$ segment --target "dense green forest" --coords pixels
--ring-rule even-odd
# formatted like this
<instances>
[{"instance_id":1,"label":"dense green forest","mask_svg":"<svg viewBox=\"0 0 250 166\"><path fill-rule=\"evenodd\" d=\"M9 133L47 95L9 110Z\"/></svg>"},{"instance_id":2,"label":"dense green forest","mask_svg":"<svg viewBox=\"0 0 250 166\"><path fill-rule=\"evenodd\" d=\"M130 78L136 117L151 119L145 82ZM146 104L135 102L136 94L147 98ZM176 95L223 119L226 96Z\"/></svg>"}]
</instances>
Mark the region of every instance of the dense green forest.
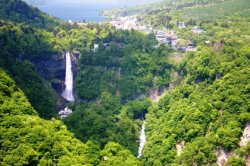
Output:
<instances>
[{"instance_id":1,"label":"dense green forest","mask_svg":"<svg viewBox=\"0 0 250 166\"><path fill-rule=\"evenodd\" d=\"M250 78L250 36L249 1L244 0L166 0L158 3L136 7L110 10L103 13L108 16L117 15L123 16L137 14L141 22L163 30L172 29L183 41L193 41L197 47L197 52L184 52L176 50L166 45L158 45L154 32L148 34L135 30L117 30L108 23L99 24L89 23L85 25L71 24L48 15L20 0L0 0L0 127L1 132L0 141L0 165L144 165L216 165L217 159L216 153L221 150L230 155L224 165L247 165L247 160L250 155L250 141L244 146L239 145L244 128L250 121L250 86L249 82ZM58 118L57 104L59 96L50 85L52 80L47 80L38 74L36 66L31 63L30 59L39 59L50 60L54 54L64 54L66 50L79 51L81 56L77 61L77 70L74 81L74 89L77 100L73 103L69 103L68 107L73 110L73 114L62 120ZM142 157L136 159L139 143L139 136L143 118L146 119L146 132L147 142L144 148ZM160 90L166 88L163 96L157 103L150 98L150 92L155 89ZM205 33L195 34L191 31L194 26L198 26L203 29ZM178 22L184 22L187 28L178 28ZM177 145L183 145L181 151L177 150ZM93 49L94 45L98 45L98 49Z\"/></svg>"},{"instance_id":2,"label":"dense green forest","mask_svg":"<svg viewBox=\"0 0 250 166\"><path fill-rule=\"evenodd\" d=\"M14 81L2 70L0 70L0 84L1 90L0 94L1 126L1 142L0 159L1 165L77 165L94 165L98 164L103 165L109 165L110 162L118 164L138 165L138 162L134 156L127 150L122 147L118 144L110 141L101 151L96 145L89 141L85 144L74 138L73 134L68 131L66 126L59 120L53 119L48 121L40 118L23 93L16 85ZM105 156L110 159L107 161L100 160Z\"/></svg>"},{"instance_id":3,"label":"dense green forest","mask_svg":"<svg viewBox=\"0 0 250 166\"><path fill-rule=\"evenodd\" d=\"M140 94L147 92L150 87L156 87L167 86L169 82L170 72L172 67L167 58L168 54L171 53L171 49L165 46L162 46L158 48L154 48L157 42L154 34L150 34L146 35L138 31L125 31L117 30L111 33L99 43L99 49L94 53L84 52L80 62L81 71L78 75L75 82L75 86L79 96L88 99L88 100L93 99L100 95L100 92L107 91L115 95L116 93L121 99L134 98Z\"/></svg>"},{"instance_id":4,"label":"dense green forest","mask_svg":"<svg viewBox=\"0 0 250 166\"><path fill-rule=\"evenodd\" d=\"M235 150L238 153L240 138L242 129L249 120L250 116L249 111L249 62L250 48L247 38L244 42L244 32L239 36L228 36L223 46L218 50L205 46L200 47L199 52L188 55L183 64L182 68L186 73L186 77L183 83L170 92L156 105L151 106L147 115L147 131L148 141L146 145L144 156L145 163L156 165L165 165L172 162L178 164L191 165L196 162L199 165L205 165L213 163L217 160L215 155L213 149L223 148L227 151ZM182 141L186 142L186 146L180 156L177 156L175 146ZM239 26L239 22L230 24L232 25L224 31L231 31L235 28L239 28L245 30L245 26ZM244 157L244 155L249 155L249 142L247 149L237 157ZM218 36L220 32L215 32L214 36ZM162 158L153 155L158 153ZM237 43L241 39L243 39L241 43Z\"/></svg>"},{"instance_id":5,"label":"dense green forest","mask_svg":"<svg viewBox=\"0 0 250 166\"><path fill-rule=\"evenodd\" d=\"M105 16L109 18L113 16L123 16L137 14L142 14L147 17L151 15L156 16L161 13L162 14L167 13L171 11L180 10L187 8L199 6L209 5L218 4L218 3L230 1L231 0L163 0L157 3L152 3L144 5L128 7L129 6L126 6L122 8L117 8L104 10L103 13Z\"/></svg>"}]
</instances>

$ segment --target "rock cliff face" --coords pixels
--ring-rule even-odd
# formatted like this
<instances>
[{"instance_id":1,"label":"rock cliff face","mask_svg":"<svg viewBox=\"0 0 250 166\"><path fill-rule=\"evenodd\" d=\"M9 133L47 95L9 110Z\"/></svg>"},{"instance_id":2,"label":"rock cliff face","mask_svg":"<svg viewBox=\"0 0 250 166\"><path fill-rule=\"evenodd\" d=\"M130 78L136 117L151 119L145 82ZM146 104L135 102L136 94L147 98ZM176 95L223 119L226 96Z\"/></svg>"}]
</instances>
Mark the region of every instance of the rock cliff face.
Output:
<instances>
[{"instance_id":1,"label":"rock cliff face","mask_svg":"<svg viewBox=\"0 0 250 166\"><path fill-rule=\"evenodd\" d=\"M36 67L37 72L44 78L50 82L52 87L59 93L61 93L63 89L64 85L65 69L65 58L64 54L60 54L56 55L50 56L52 57L48 59L36 58L29 59Z\"/></svg>"},{"instance_id":2,"label":"rock cliff face","mask_svg":"<svg viewBox=\"0 0 250 166\"><path fill-rule=\"evenodd\" d=\"M238 145L242 146L246 146L249 141L250 141L250 123L247 123L244 129L243 134L241 138L240 144Z\"/></svg>"},{"instance_id":3,"label":"rock cliff face","mask_svg":"<svg viewBox=\"0 0 250 166\"><path fill-rule=\"evenodd\" d=\"M176 147L177 155L180 156L182 152L185 147L185 141L182 141L178 143L177 142Z\"/></svg>"},{"instance_id":4,"label":"rock cliff face","mask_svg":"<svg viewBox=\"0 0 250 166\"><path fill-rule=\"evenodd\" d=\"M34 58L36 59L30 59L31 62L35 65L38 72L42 77L48 80L50 80L54 78L56 78L60 80L64 80L65 74L65 55L63 54L57 54L59 55L54 55L50 58L48 59Z\"/></svg>"},{"instance_id":5,"label":"rock cliff face","mask_svg":"<svg viewBox=\"0 0 250 166\"><path fill-rule=\"evenodd\" d=\"M74 76L76 75L79 70L78 61L78 60L81 56L80 52L76 51L72 51L71 54L72 64L72 68Z\"/></svg>"},{"instance_id":6,"label":"rock cliff face","mask_svg":"<svg viewBox=\"0 0 250 166\"><path fill-rule=\"evenodd\" d=\"M232 154L233 153L229 153L225 151L225 150L221 148L222 149L218 149L214 152L216 152L217 160L217 162L218 166L222 166L226 163L228 159Z\"/></svg>"},{"instance_id":7,"label":"rock cliff face","mask_svg":"<svg viewBox=\"0 0 250 166\"><path fill-rule=\"evenodd\" d=\"M66 67L66 57L65 59L66 53L61 53L63 54L59 54L51 56L51 58L47 59L37 58L27 59L30 60L36 67L37 72L40 74L40 75L51 83L51 87L56 90L57 93L61 94L64 88L65 73ZM74 77L78 71L77 62L80 56L80 53L76 52L72 52L71 54L72 60L72 65L73 71Z\"/></svg>"},{"instance_id":8,"label":"rock cliff face","mask_svg":"<svg viewBox=\"0 0 250 166\"><path fill-rule=\"evenodd\" d=\"M50 58L39 58L36 56L20 56L19 59L20 61L28 60L34 64L37 72L41 76L49 82L51 87L55 90L55 96L57 99L56 103L58 111L64 108L65 108L67 101L60 96L65 88L65 82L64 84L65 79L66 63L66 52L62 52L61 54L58 54L50 56ZM72 51L71 54L72 63L72 67L74 78L79 70L78 65L78 60L80 57L80 53L76 51ZM26 58L28 57L33 57L31 58Z\"/></svg>"}]
</instances>

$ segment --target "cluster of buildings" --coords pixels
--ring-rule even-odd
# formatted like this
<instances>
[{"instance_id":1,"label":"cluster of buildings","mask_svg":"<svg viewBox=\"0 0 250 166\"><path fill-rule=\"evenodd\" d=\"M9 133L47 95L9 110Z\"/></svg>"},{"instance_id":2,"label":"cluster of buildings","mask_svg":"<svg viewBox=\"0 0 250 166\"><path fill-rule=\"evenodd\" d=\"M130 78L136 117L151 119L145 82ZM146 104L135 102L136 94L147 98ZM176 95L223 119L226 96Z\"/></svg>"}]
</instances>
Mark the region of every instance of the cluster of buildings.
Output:
<instances>
[{"instance_id":1,"label":"cluster of buildings","mask_svg":"<svg viewBox=\"0 0 250 166\"><path fill-rule=\"evenodd\" d=\"M117 29L128 30L133 29L142 31L146 33L154 32L155 35L159 45L161 44L165 44L168 45L174 49L186 52L191 51L195 51L197 50L196 47L192 41L188 41L186 45L184 46L179 44L180 39L178 37L174 31L168 31L158 30L151 27L147 25L142 25L138 20L136 15L132 15L134 16L118 17L113 19L110 23ZM194 26L191 30L193 33L198 34L205 32L205 31L197 26ZM186 28L186 26L184 22L179 22L178 25L179 28ZM95 50L95 45L94 48Z\"/></svg>"},{"instance_id":2,"label":"cluster of buildings","mask_svg":"<svg viewBox=\"0 0 250 166\"><path fill-rule=\"evenodd\" d=\"M65 118L72 114L73 113L72 110L66 107L65 109L60 111L58 114L61 119Z\"/></svg>"},{"instance_id":3,"label":"cluster of buildings","mask_svg":"<svg viewBox=\"0 0 250 166\"><path fill-rule=\"evenodd\" d=\"M187 52L192 52L197 51L197 48L192 41L188 41L188 44L186 46L182 46L178 48L180 51Z\"/></svg>"},{"instance_id":4,"label":"cluster of buildings","mask_svg":"<svg viewBox=\"0 0 250 166\"><path fill-rule=\"evenodd\" d=\"M84 26L88 25L88 23L84 21L78 21L78 22L71 20L66 21L69 23L67 24L74 25Z\"/></svg>"},{"instance_id":5,"label":"cluster of buildings","mask_svg":"<svg viewBox=\"0 0 250 166\"><path fill-rule=\"evenodd\" d=\"M178 43L178 36L173 32L175 31L163 31L159 30L158 32L157 30L155 31L154 32L156 36L156 38L159 44L166 44L174 48Z\"/></svg>"},{"instance_id":6,"label":"cluster of buildings","mask_svg":"<svg viewBox=\"0 0 250 166\"><path fill-rule=\"evenodd\" d=\"M138 20L136 15L132 15L134 16L118 17L111 21L110 22L116 29L129 30L133 29L142 31L146 33L150 33L153 29L152 27L144 25L141 25Z\"/></svg>"},{"instance_id":7,"label":"cluster of buildings","mask_svg":"<svg viewBox=\"0 0 250 166\"><path fill-rule=\"evenodd\" d=\"M202 29L197 26L194 26L191 30L193 33L197 34L201 34L202 33L206 31ZM184 22L180 22L179 21L178 26L180 29L186 28L186 26Z\"/></svg>"},{"instance_id":8,"label":"cluster of buildings","mask_svg":"<svg viewBox=\"0 0 250 166\"><path fill-rule=\"evenodd\" d=\"M168 45L174 49L179 50L184 52L197 51L197 49L195 45L192 41L188 41L188 42L185 46L181 46L179 43L180 39L178 37L175 33L174 31L155 31L156 38L159 44L164 44Z\"/></svg>"}]
</instances>

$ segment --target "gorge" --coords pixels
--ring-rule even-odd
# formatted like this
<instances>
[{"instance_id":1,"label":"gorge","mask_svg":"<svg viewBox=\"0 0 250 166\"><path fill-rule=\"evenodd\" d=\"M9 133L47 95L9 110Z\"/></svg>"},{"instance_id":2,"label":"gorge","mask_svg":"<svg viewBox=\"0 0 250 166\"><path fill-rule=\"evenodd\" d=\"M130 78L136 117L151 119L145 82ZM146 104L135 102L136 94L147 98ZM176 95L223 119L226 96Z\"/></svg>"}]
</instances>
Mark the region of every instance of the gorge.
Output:
<instances>
[{"instance_id":1,"label":"gorge","mask_svg":"<svg viewBox=\"0 0 250 166\"><path fill-rule=\"evenodd\" d=\"M155 27L151 33L145 33L137 29L117 29L109 23L76 23L58 19L48 15L37 8L28 5L22 0L2 0L0 4L0 127L1 136L0 145L0 165L6 166L13 165L90 165L100 166L119 165L132 166L209 165L248 166L250 159L250 135L249 88L250 72L249 68L250 48L250 25L249 14L250 4L248 0L166 0L160 3L136 8L128 8L114 10L110 11L110 16L115 15L121 17L125 16L128 22L130 18L135 17L144 25ZM167 44L160 44L156 37L158 31L165 32L174 31L178 37L177 47L185 47L191 40L196 47L196 51L187 52L180 49L175 49ZM197 25L204 33L195 33L191 30ZM180 21L186 26L180 27ZM64 0L57 3L62 3L69 0ZM169 38L165 36L164 41Z\"/></svg>"}]
</instances>

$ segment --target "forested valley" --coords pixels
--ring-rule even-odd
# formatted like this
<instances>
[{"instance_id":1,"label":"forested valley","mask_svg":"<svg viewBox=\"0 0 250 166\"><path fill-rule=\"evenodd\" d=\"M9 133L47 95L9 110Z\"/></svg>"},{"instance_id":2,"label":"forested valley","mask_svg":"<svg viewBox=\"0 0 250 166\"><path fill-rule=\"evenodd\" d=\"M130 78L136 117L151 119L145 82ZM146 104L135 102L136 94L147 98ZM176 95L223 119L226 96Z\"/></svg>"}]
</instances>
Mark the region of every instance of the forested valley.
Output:
<instances>
[{"instance_id":1,"label":"forested valley","mask_svg":"<svg viewBox=\"0 0 250 166\"><path fill-rule=\"evenodd\" d=\"M117 29L108 22L100 24L94 23L79 24L67 22L51 16L45 13L21 0L0 0L0 131L1 135L0 144L0 165L121 165L128 166L143 165L148 166L157 165L213 165L248 166L250 162L250 143L249 139L250 125L250 81L250 2L246 0L167 0L149 5L108 10L103 12L107 19L114 15L118 17L137 15L139 22L152 26L153 30L147 33L134 29L127 30ZM71 52L74 80L74 91L75 101L69 102L62 98L60 87L64 87L64 74L65 69L58 64L65 65L65 52ZM170 44L160 44L154 31L156 29L163 31L174 32L178 37L178 41L175 47ZM140 131L144 123L147 141L142 151L142 156L138 156L138 150L140 143ZM58 112L65 107L70 108L74 113L64 118L60 118ZM196 49L189 51L182 49L190 43ZM48 64L53 67L44 69ZM57 64L50 64L56 60Z\"/></svg>"}]
</instances>

